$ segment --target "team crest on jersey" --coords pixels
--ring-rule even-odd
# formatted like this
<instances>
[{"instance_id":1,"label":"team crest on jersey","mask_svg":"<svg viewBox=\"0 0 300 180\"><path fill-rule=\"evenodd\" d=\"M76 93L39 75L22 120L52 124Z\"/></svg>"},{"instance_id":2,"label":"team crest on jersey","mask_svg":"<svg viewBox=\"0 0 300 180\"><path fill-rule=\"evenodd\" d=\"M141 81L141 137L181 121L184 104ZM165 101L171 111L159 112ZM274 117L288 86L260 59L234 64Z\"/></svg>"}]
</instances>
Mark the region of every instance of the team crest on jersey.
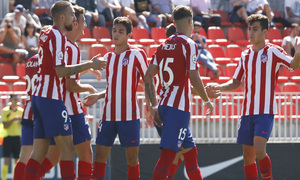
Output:
<instances>
[{"instance_id":1,"label":"team crest on jersey","mask_svg":"<svg viewBox=\"0 0 300 180\"><path fill-rule=\"evenodd\" d=\"M43 33L40 37L40 39L44 42L47 40L48 36L47 36L44 34Z\"/></svg>"},{"instance_id":2,"label":"team crest on jersey","mask_svg":"<svg viewBox=\"0 0 300 180\"><path fill-rule=\"evenodd\" d=\"M64 124L64 130L67 131L69 130L69 125L68 124Z\"/></svg>"},{"instance_id":3,"label":"team crest on jersey","mask_svg":"<svg viewBox=\"0 0 300 180\"><path fill-rule=\"evenodd\" d=\"M62 60L63 58L63 53L60 51L57 56L59 60Z\"/></svg>"},{"instance_id":4,"label":"team crest on jersey","mask_svg":"<svg viewBox=\"0 0 300 180\"><path fill-rule=\"evenodd\" d=\"M125 57L124 59L123 57L122 64L123 66L127 66L129 63L129 57Z\"/></svg>"},{"instance_id":5,"label":"team crest on jersey","mask_svg":"<svg viewBox=\"0 0 300 180\"><path fill-rule=\"evenodd\" d=\"M266 54L262 54L261 56L261 60L264 64L265 63L268 61L268 55Z\"/></svg>"},{"instance_id":6,"label":"team crest on jersey","mask_svg":"<svg viewBox=\"0 0 300 180\"><path fill-rule=\"evenodd\" d=\"M192 61L193 61L195 65L197 61L197 56L195 55L192 56Z\"/></svg>"}]
</instances>

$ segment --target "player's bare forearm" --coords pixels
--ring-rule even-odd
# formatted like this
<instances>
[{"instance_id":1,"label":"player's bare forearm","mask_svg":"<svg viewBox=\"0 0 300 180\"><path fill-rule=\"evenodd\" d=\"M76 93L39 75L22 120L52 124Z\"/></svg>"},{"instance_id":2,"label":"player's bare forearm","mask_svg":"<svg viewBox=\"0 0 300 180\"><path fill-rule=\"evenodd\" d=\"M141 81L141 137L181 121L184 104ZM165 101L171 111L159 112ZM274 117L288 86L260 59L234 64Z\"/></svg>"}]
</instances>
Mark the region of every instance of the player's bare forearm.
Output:
<instances>
[{"instance_id":1,"label":"player's bare forearm","mask_svg":"<svg viewBox=\"0 0 300 180\"><path fill-rule=\"evenodd\" d=\"M88 84L82 84L76 81L76 79L66 79L66 89L70 92L76 93L85 92L89 92L91 94L97 93L97 91L92 85Z\"/></svg>"},{"instance_id":2,"label":"player's bare forearm","mask_svg":"<svg viewBox=\"0 0 300 180\"><path fill-rule=\"evenodd\" d=\"M148 79L150 80L146 82L145 80L145 94L146 92L145 96L148 97L151 104L151 106L156 106L157 104L156 93L152 77L151 79Z\"/></svg>"},{"instance_id":3,"label":"player's bare forearm","mask_svg":"<svg viewBox=\"0 0 300 180\"><path fill-rule=\"evenodd\" d=\"M291 68L295 70L295 69L299 68L300 62L300 52L296 52L292 61L290 65Z\"/></svg>"},{"instance_id":4,"label":"player's bare forearm","mask_svg":"<svg viewBox=\"0 0 300 180\"><path fill-rule=\"evenodd\" d=\"M189 72L190 79L192 86L193 84L193 87L196 92L205 102L209 101L209 99L205 90L204 87L203 83L201 79L197 70L192 70L190 71Z\"/></svg>"},{"instance_id":5,"label":"player's bare forearm","mask_svg":"<svg viewBox=\"0 0 300 180\"><path fill-rule=\"evenodd\" d=\"M235 79L232 79L227 82L219 85L216 85L214 88L215 90L228 91L234 90L238 88L241 84L241 82Z\"/></svg>"}]
</instances>

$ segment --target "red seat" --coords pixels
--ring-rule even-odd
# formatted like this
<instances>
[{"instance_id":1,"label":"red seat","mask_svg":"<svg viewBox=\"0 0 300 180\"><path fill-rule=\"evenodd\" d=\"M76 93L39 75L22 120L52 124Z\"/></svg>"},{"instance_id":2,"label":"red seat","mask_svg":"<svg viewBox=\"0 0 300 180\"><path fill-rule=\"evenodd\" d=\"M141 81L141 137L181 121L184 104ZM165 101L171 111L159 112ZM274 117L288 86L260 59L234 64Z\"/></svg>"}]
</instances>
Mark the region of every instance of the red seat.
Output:
<instances>
[{"instance_id":1,"label":"red seat","mask_svg":"<svg viewBox=\"0 0 300 180\"><path fill-rule=\"evenodd\" d=\"M157 43L159 40L160 39L164 39L168 38L166 36L166 29L164 28L157 27L153 27L151 30L151 38L155 40Z\"/></svg>"},{"instance_id":2,"label":"red seat","mask_svg":"<svg viewBox=\"0 0 300 180\"><path fill-rule=\"evenodd\" d=\"M275 27L271 28L270 27L266 34L266 37L265 38L270 40L271 43L281 46L282 42L282 36L280 30Z\"/></svg>"},{"instance_id":3,"label":"red seat","mask_svg":"<svg viewBox=\"0 0 300 180\"><path fill-rule=\"evenodd\" d=\"M26 64L24 63L20 63L22 64L17 64L16 69L16 75L22 78L25 77L26 74L25 73Z\"/></svg>"},{"instance_id":4,"label":"red seat","mask_svg":"<svg viewBox=\"0 0 300 180\"><path fill-rule=\"evenodd\" d=\"M283 30L283 38L290 35L291 33L291 28L289 27L285 27Z\"/></svg>"},{"instance_id":5,"label":"red seat","mask_svg":"<svg viewBox=\"0 0 300 180\"><path fill-rule=\"evenodd\" d=\"M300 68L295 69L292 73L288 68L284 67L283 68L282 70L283 76L286 76L290 78L293 76L300 76Z\"/></svg>"},{"instance_id":6,"label":"red seat","mask_svg":"<svg viewBox=\"0 0 300 180\"><path fill-rule=\"evenodd\" d=\"M209 45L208 48L208 50L212 55L215 60L216 63L221 64L226 64L231 62L231 59L229 58L225 58L225 55L222 47L218 45Z\"/></svg>"},{"instance_id":7,"label":"red seat","mask_svg":"<svg viewBox=\"0 0 300 180\"><path fill-rule=\"evenodd\" d=\"M214 79L215 79L213 75L213 72L209 69L207 69L206 73L208 74L206 76L211 78ZM216 65L220 72L220 76L224 76L224 73L222 67L218 64L216 64Z\"/></svg>"},{"instance_id":8,"label":"red seat","mask_svg":"<svg viewBox=\"0 0 300 180\"><path fill-rule=\"evenodd\" d=\"M133 27L132 32L132 38L136 40L143 39L150 39L149 35L147 30L143 28Z\"/></svg>"},{"instance_id":9,"label":"red seat","mask_svg":"<svg viewBox=\"0 0 300 180\"><path fill-rule=\"evenodd\" d=\"M225 73L225 75L229 77L233 77L235 71L237 67L237 64L235 63L228 63L230 64L226 64Z\"/></svg>"},{"instance_id":10,"label":"red seat","mask_svg":"<svg viewBox=\"0 0 300 180\"><path fill-rule=\"evenodd\" d=\"M159 46L160 45L150 45L149 50L148 57L152 58L152 57L155 53L157 49Z\"/></svg>"},{"instance_id":11,"label":"red seat","mask_svg":"<svg viewBox=\"0 0 300 180\"><path fill-rule=\"evenodd\" d=\"M280 108L280 115L285 116L287 116L288 119L291 115L299 115L297 114L296 113L296 105L294 103L288 102L282 102Z\"/></svg>"},{"instance_id":12,"label":"red seat","mask_svg":"<svg viewBox=\"0 0 300 180\"><path fill-rule=\"evenodd\" d=\"M12 66L8 64L4 63L0 63L0 78L1 78L6 75L14 75L14 72Z\"/></svg>"},{"instance_id":13,"label":"red seat","mask_svg":"<svg viewBox=\"0 0 300 180\"><path fill-rule=\"evenodd\" d=\"M105 46L101 44L92 44L90 49L89 58L90 59L96 55L100 53L101 53L101 57L103 57L107 52L107 50Z\"/></svg>"},{"instance_id":14,"label":"red seat","mask_svg":"<svg viewBox=\"0 0 300 180\"><path fill-rule=\"evenodd\" d=\"M20 77L15 75L6 75L2 77L2 81L5 82L15 82L19 81Z\"/></svg>"},{"instance_id":15,"label":"red seat","mask_svg":"<svg viewBox=\"0 0 300 180\"><path fill-rule=\"evenodd\" d=\"M0 92L5 92L10 91L10 88L8 84L4 82L0 82Z\"/></svg>"},{"instance_id":16,"label":"red seat","mask_svg":"<svg viewBox=\"0 0 300 180\"><path fill-rule=\"evenodd\" d=\"M229 45L226 47L225 53L225 57L232 58L232 59L236 58L241 57L242 50L240 46L236 45L231 45L233 44Z\"/></svg>"},{"instance_id":17,"label":"red seat","mask_svg":"<svg viewBox=\"0 0 300 180\"><path fill-rule=\"evenodd\" d=\"M113 43L111 39L111 36L109 30L105 27L103 27L95 26L92 31L92 34L93 38L98 39L96 40L102 44L109 44L109 45Z\"/></svg>"},{"instance_id":18,"label":"red seat","mask_svg":"<svg viewBox=\"0 0 300 180\"><path fill-rule=\"evenodd\" d=\"M284 83L282 90L284 92L299 92L300 90L300 88L296 83L292 82L286 82L288 83Z\"/></svg>"},{"instance_id":19,"label":"red seat","mask_svg":"<svg viewBox=\"0 0 300 180\"><path fill-rule=\"evenodd\" d=\"M281 87L277 84L276 83L275 92L281 92Z\"/></svg>"},{"instance_id":20,"label":"red seat","mask_svg":"<svg viewBox=\"0 0 300 180\"><path fill-rule=\"evenodd\" d=\"M143 50L144 50L144 51L149 58L147 48L146 49L143 45L139 44L135 44L131 46L139 48Z\"/></svg>"},{"instance_id":21,"label":"red seat","mask_svg":"<svg viewBox=\"0 0 300 180\"><path fill-rule=\"evenodd\" d=\"M12 86L12 91L26 91L26 83L24 82L14 82Z\"/></svg>"},{"instance_id":22,"label":"red seat","mask_svg":"<svg viewBox=\"0 0 300 180\"><path fill-rule=\"evenodd\" d=\"M85 27L84 32L84 34L83 35L79 37L79 39L86 38L92 38L90 31L87 27Z\"/></svg>"},{"instance_id":23,"label":"red seat","mask_svg":"<svg viewBox=\"0 0 300 180\"><path fill-rule=\"evenodd\" d=\"M244 33L242 29L238 27L231 27L227 29L227 39L235 44L240 45L248 45L251 43L247 40L246 39Z\"/></svg>"},{"instance_id":24,"label":"red seat","mask_svg":"<svg viewBox=\"0 0 300 180\"><path fill-rule=\"evenodd\" d=\"M282 18L281 13L279 11L273 10L274 17L278 18ZM276 22L274 23L275 27L282 28L284 27L282 23Z\"/></svg>"},{"instance_id":25,"label":"red seat","mask_svg":"<svg viewBox=\"0 0 300 180\"><path fill-rule=\"evenodd\" d=\"M37 7L33 10L34 14L35 14L40 17L41 16L45 13L48 13L50 16L50 10L48 8L42 7Z\"/></svg>"},{"instance_id":26,"label":"red seat","mask_svg":"<svg viewBox=\"0 0 300 180\"><path fill-rule=\"evenodd\" d=\"M207 32L208 36L208 39L210 39L214 41L214 43L221 45L227 45L232 43L228 41L225 36L224 32L220 27L212 26L210 27L209 27Z\"/></svg>"},{"instance_id":27,"label":"red seat","mask_svg":"<svg viewBox=\"0 0 300 180\"><path fill-rule=\"evenodd\" d=\"M90 31L87 27L84 29L84 35L80 36L78 39L78 41L82 44L94 44L98 41L94 38L92 38Z\"/></svg>"},{"instance_id":28,"label":"red seat","mask_svg":"<svg viewBox=\"0 0 300 180\"><path fill-rule=\"evenodd\" d=\"M213 10L213 13L216 14L220 14L221 18L221 26L224 27L228 27L232 25L232 23L228 21L229 17L228 19L228 12L225 12L221 10Z\"/></svg>"},{"instance_id":29,"label":"red seat","mask_svg":"<svg viewBox=\"0 0 300 180\"><path fill-rule=\"evenodd\" d=\"M139 83L137 87L136 93L137 92L144 92L144 86Z\"/></svg>"},{"instance_id":30,"label":"red seat","mask_svg":"<svg viewBox=\"0 0 300 180\"><path fill-rule=\"evenodd\" d=\"M205 29L201 28L199 34L203 36L207 37L207 35Z\"/></svg>"}]
</instances>

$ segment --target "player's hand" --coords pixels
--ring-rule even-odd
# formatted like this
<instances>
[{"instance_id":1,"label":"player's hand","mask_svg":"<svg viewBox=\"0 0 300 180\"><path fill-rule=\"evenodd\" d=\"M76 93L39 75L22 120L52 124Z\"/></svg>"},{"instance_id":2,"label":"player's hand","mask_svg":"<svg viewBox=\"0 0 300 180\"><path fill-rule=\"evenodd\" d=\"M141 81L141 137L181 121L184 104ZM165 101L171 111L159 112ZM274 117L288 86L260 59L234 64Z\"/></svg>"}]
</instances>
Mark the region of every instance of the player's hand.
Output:
<instances>
[{"instance_id":1,"label":"player's hand","mask_svg":"<svg viewBox=\"0 0 300 180\"><path fill-rule=\"evenodd\" d=\"M87 96L82 100L84 100L83 103L85 106L89 107L93 105L97 102L99 98L99 94L91 94Z\"/></svg>"},{"instance_id":2,"label":"player's hand","mask_svg":"<svg viewBox=\"0 0 300 180\"><path fill-rule=\"evenodd\" d=\"M209 115L212 114L214 106L212 102L211 101L204 103L204 104L207 109L206 113L205 114L205 115Z\"/></svg>"},{"instance_id":3,"label":"player's hand","mask_svg":"<svg viewBox=\"0 0 300 180\"><path fill-rule=\"evenodd\" d=\"M155 109L153 110L153 114L152 114L154 118L153 117L153 121L158 127L162 127L163 123L158 113L158 111L159 110Z\"/></svg>"},{"instance_id":4,"label":"player's hand","mask_svg":"<svg viewBox=\"0 0 300 180\"><path fill-rule=\"evenodd\" d=\"M88 73L95 76L97 80L97 81L101 81L102 75L100 71L94 69L90 69L89 71L88 69Z\"/></svg>"},{"instance_id":5,"label":"player's hand","mask_svg":"<svg viewBox=\"0 0 300 180\"><path fill-rule=\"evenodd\" d=\"M145 112L146 124L149 125L150 127L154 127L153 118L152 114L148 111Z\"/></svg>"},{"instance_id":6,"label":"player's hand","mask_svg":"<svg viewBox=\"0 0 300 180\"><path fill-rule=\"evenodd\" d=\"M295 54L299 52L300 52L300 37L296 37L295 39L295 43L294 47L295 51Z\"/></svg>"},{"instance_id":7,"label":"player's hand","mask_svg":"<svg viewBox=\"0 0 300 180\"><path fill-rule=\"evenodd\" d=\"M89 91L88 91L90 94L94 94L98 92L93 86L90 86Z\"/></svg>"},{"instance_id":8,"label":"player's hand","mask_svg":"<svg viewBox=\"0 0 300 180\"><path fill-rule=\"evenodd\" d=\"M99 59L100 55L101 56L100 52L99 54L95 56L91 59L92 63L92 68L98 70L104 70L106 66L106 61L102 60Z\"/></svg>"},{"instance_id":9,"label":"player's hand","mask_svg":"<svg viewBox=\"0 0 300 180\"><path fill-rule=\"evenodd\" d=\"M214 86L210 85L209 85L205 87L205 89L209 98L216 98L220 96L221 94L222 93L218 90L216 90Z\"/></svg>"}]
</instances>

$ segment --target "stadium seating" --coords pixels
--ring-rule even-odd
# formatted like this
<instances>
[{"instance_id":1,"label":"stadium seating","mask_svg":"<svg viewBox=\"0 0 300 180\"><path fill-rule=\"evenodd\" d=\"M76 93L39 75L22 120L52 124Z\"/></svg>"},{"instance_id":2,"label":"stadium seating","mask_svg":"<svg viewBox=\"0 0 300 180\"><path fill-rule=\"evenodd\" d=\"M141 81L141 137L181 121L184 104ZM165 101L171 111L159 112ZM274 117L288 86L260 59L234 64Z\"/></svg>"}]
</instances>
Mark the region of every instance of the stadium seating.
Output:
<instances>
[{"instance_id":1,"label":"stadium seating","mask_svg":"<svg viewBox=\"0 0 300 180\"><path fill-rule=\"evenodd\" d=\"M280 15L282 14L278 11L274 10L273 9L274 17L279 18L284 18ZM278 22L274 22L275 27L282 28L285 26L283 24Z\"/></svg>"},{"instance_id":2,"label":"stadium seating","mask_svg":"<svg viewBox=\"0 0 300 180\"><path fill-rule=\"evenodd\" d=\"M101 27L97 26L93 28L92 32L93 38L97 39L98 42L102 44L107 44L111 45L112 43L111 36L109 30L105 27Z\"/></svg>"},{"instance_id":3,"label":"stadium seating","mask_svg":"<svg viewBox=\"0 0 300 180\"><path fill-rule=\"evenodd\" d=\"M89 58L90 59L96 55L100 53L101 53L101 56L104 56L107 52L107 50L105 46L101 44L92 44L90 49Z\"/></svg>"},{"instance_id":4,"label":"stadium seating","mask_svg":"<svg viewBox=\"0 0 300 180\"><path fill-rule=\"evenodd\" d=\"M237 58L241 57L242 49L240 46L232 44L231 44L227 46L225 50L225 57L234 59Z\"/></svg>"},{"instance_id":5,"label":"stadium seating","mask_svg":"<svg viewBox=\"0 0 300 180\"><path fill-rule=\"evenodd\" d=\"M209 39L213 40L214 43L220 45L227 45L232 43L226 39L223 29L219 28L221 27L212 26L210 27L209 27L207 32L208 38Z\"/></svg>"},{"instance_id":6,"label":"stadium seating","mask_svg":"<svg viewBox=\"0 0 300 180\"><path fill-rule=\"evenodd\" d=\"M292 73L288 68L284 67L283 66L282 72L283 76L286 76L290 78L293 76L300 76L300 68L295 69Z\"/></svg>"},{"instance_id":7,"label":"stadium seating","mask_svg":"<svg viewBox=\"0 0 300 180\"><path fill-rule=\"evenodd\" d=\"M98 41L94 38L92 38L90 31L86 26L84 30L84 35L83 35L80 37L79 37L78 41L82 44L94 44Z\"/></svg>"},{"instance_id":8,"label":"stadium seating","mask_svg":"<svg viewBox=\"0 0 300 180\"><path fill-rule=\"evenodd\" d=\"M0 78L1 78L6 75L14 75L14 72L12 66L8 64L4 63L0 63Z\"/></svg>"},{"instance_id":9,"label":"stadium seating","mask_svg":"<svg viewBox=\"0 0 300 180\"><path fill-rule=\"evenodd\" d=\"M150 45L148 55L148 57L152 58L152 57L156 51L159 46L160 45Z\"/></svg>"},{"instance_id":10,"label":"stadium seating","mask_svg":"<svg viewBox=\"0 0 300 180\"><path fill-rule=\"evenodd\" d=\"M14 82L12 86L12 91L26 91L26 83L24 82Z\"/></svg>"},{"instance_id":11,"label":"stadium seating","mask_svg":"<svg viewBox=\"0 0 300 180\"><path fill-rule=\"evenodd\" d=\"M233 77L233 75L237 67L237 64L235 63L228 63L230 64L226 64L225 71L225 75L229 77Z\"/></svg>"},{"instance_id":12,"label":"stadium seating","mask_svg":"<svg viewBox=\"0 0 300 180\"><path fill-rule=\"evenodd\" d=\"M147 30L143 28L133 27L132 32L132 38L136 40L143 39L148 39L150 38Z\"/></svg>"},{"instance_id":13,"label":"stadium seating","mask_svg":"<svg viewBox=\"0 0 300 180\"><path fill-rule=\"evenodd\" d=\"M232 25L232 23L228 21L229 17L228 19L228 12L225 12L221 10L213 10L213 13L216 14L220 14L221 18L221 26L224 27L228 27Z\"/></svg>"},{"instance_id":14,"label":"stadium seating","mask_svg":"<svg viewBox=\"0 0 300 180\"><path fill-rule=\"evenodd\" d=\"M45 13L48 13L50 16L50 10L44 7L37 7L33 10L34 14L35 14L40 17L41 16Z\"/></svg>"},{"instance_id":15,"label":"stadium seating","mask_svg":"<svg viewBox=\"0 0 300 180\"><path fill-rule=\"evenodd\" d=\"M17 76L21 77L19 78L24 78L25 76L25 72L26 64L24 63L20 63L22 64L17 64L16 71Z\"/></svg>"},{"instance_id":16,"label":"stadium seating","mask_svg":"<svg viewBox=\"0 0 300 180\"><path fill-rule=\"evenodd\" d=\"M291 115L295 115L296 113L296 105L292 102L282 102L280 108L280 115L282 115L284 117L290 118ZM282 120L284 120L283 118ZM298 112L299 114L299 111Z\"/></svg>"},{"instance_id":17,"label":"stadium seating","mask_svg":"<svg viewBox=\"0 0 300 180\"><path fill-rule=\"evenodd\" d=\"M225 115L231 116L236 115L240 114L239 113L238 110L238 108L237 104L236 104L232 102L223 102L222 105L222 115L226 116Z\"/></svg>"},{"instance_id":18,"label":"stadium seating","mask_svg":"<svg viewBox=\"0 0 300 180\"><path fill-rule=\"evenodd\" d=\"M168 38L166 36L166 30L165 28L153 27L151 30L151 38L153 39L158 43L159 43L159 39L164 39Z\"/></svg>"},{"instance_id":19,"label":"stadium seating","mask_svg":"<svg viewBox=\"0 0 300 180\"><path fill-rule=\"evenodd\" d=\"M222 47L218 45L209 45L207 49L212 55L216 63L221 64L226 64L231 62L231 59L229 58L225 58L225 55Z\"/></svg>"},{"instance_id":20,"label":"stadium seating","mask_svg":"<svg viewBox=\"0 0 300 180\"><path fill-rule=\"evenodd\" d=\"M266 39L268 39L271 43L281 46L282 42L282 36L280 31L276 27L272 27L271 29L270 27L266 34Z\"/></svg>"},{"instance_id":21,"label":"stadium seating","mask_svg":"<svg viewBox=\"0 0 300 180\"><path fill-rule=\"evenodd\" d=\"M251 43L247 40L246 39L244 33L242 29L238 27L231 27L227 29L227 39L235 44L240 45L248 45Z\"/></svg>"},{"instance_id":22,"label":"stadium seating","mask_svg":"<svg viewBox=\"0 0 300 180\"><path fill-rule=\"evenodd\" d=\"M282 89L283 92L300 92L300 88L296 83L292 82L286 82L288 83L284 83Z\"/></svg>"},{"instance_id":23,"label":"stadium seating","mask_svg":"<svg viewBox=\"0 0 300 180\"><path fill-rule=\"evenodd\" d=\"M8 84L4 82L0 82L0 91L6 92L11 90L10 89L10 88Z\"/></svg>"},{"instance_id":24,"label":"stadium seating","mask_svg":"<svg viewBox=\"0 0 300 180\"><path fill-rule=\"evenodd\" d=\"M285 27L283 30L283 38L290 35L291 31L291 28L289 27Z\"/></svg>"}]
</instances>

